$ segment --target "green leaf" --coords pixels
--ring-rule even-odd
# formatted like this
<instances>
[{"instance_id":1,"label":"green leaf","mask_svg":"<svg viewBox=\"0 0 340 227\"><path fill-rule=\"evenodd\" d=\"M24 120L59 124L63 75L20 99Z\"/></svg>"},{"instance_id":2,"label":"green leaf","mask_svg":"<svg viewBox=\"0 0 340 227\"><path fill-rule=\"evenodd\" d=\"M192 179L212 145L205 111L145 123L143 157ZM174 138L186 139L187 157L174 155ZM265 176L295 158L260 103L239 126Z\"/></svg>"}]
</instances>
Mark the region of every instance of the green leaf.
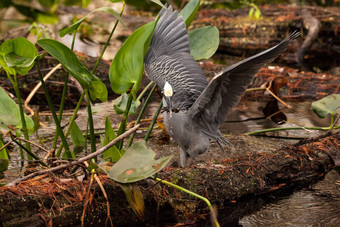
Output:
<instances>
[{"instance_id":1,"label":"green leaf","mask_svg":"<svg viewBox=\"0 0 340 227\"><path fill-rule=\"evenodd\" d=\"M60 31L59 35L61 36L59 37L63 37L67 34L70 34L77 30L81 23L90 15L96 12L100 12L100 11L109 13L118 19L125 29L125 27L126 27L120 16L118 12L117 12L113 9L109 7L102 7L97 9L96 9L92 11L84 17L76 22L70 26Z\"/></svg>"},{"instance_id":2,"label":"green leaf","mask_svg":"<svg viewBox=\"0 0 340 227\"><path fill-rule=\"evenodd\" d=\"M76 122L74 121L71 127L71 131L70 129L72 143L74 147L74 153L76 154L81 153L84 149L86 141L81 130L79 128ZM64 154L65 156L67 152L65 152Z\"/></svg>"},{"instance_id":3,"label":"green leaf","mask_svg":"<svg viewBox=\"0 0 340 227\"><path fill-rule=\"evenodd\" d=\"M108 117L106 117L105 126L105 136L102 146L104 146L106 145L114 139L116 138L116 134L114 130ZM122 154L116 146L114 146L116 145L112 146L107 150L103 153L103 159L108 158L108 156L111 160L111 162L117 162L122 156Z\"/></svg>"},{"instance_id":4,"label":"green leaf","mask_svg":"<svg viewBox=\"0 0 340 227\"><path fill-rule=\"evenodd\" d=\"M251 19L253 17L254 13L254 8L252 7L249 11L249 18Z\"/></svg>"},{"instance_id":5,"label":"green leaf","mask_svg":"<svg viewBox=\"0 0 340 227\"><path fill-rule=\"evenodd\" d=\"M150 0L153 2L157 4L163 8L166 9L166 8L163 3L159 0Z\"/></svg>"},{"instance_id":6,"label":"green leaf","mask_svg":"<svg viewBox=\"0 0 340 227\"><path fill-rule=\"evenodd\" d=\"M0 173L1 173L7 170L8 169L9 161L8 151L7 148L3 148L5 149L0 150ZM4 145L3 139L1 133L0 135L0 147L1 149Z\"/></svg>"},{"instance_id":7,"label":"green leaf","mask_svg":"<svg viewBox=\"0 0 340 227\"><path fill-rule=\"evenodd\" d=\"M96 164L94 159L92 159L88 162L89 164L88 168L87 168L90 173L93 171L91 170L96 170L94 171L100 170L99 166Z\"/></svg>"},{"instance_id":8,"label":"green leaf","mask_svg":"<svg viewBox=\"0 0 340 227\"><path fill-rule=\"evenodd\" d=\"M12 75L16 73L23 75L26 75L31 68L33 67L35 58L39 55L38 54L36 47L24 37L19 37L19 38L8 40L1 44L0 49L0 64L4 69L7 72Z\"/></svg>"},{"instance_id":9,"label":"green leaf","mask_svg":"<svg viewBox=\"0 0 340 227\"><path fill-rule=\"evenodd\" d=\"M90 72L88 70L79 60L75 54L68 47L61 43L55 40L49 39L41 39L36 43L40 46L51 55L57 59L63 66L81 85L85 89L89 89L91 98L94 100L98 98L102 101L107 101L107 90L105 84L97 77Z\"/></svg>"},{"instance_id":10,"label":"green leaf","mask_svg":"<svg viewBox=\"0 0 340 227\"><path fill-rule=\"evenodd\" d=\"M82 8L86 8L91 2L93 0L82 0Z\"/></svg>"},{"instance_id":11,"label":"green leaf","mask_svg":"<svg viewBox=\"0 0 340 227\"><path fill-rule=\"evenodd\" d=\"M124 1L122 0L110 0L110 2L115 3Z\"/></svg>"},{"instance_id":12,"label":"green leaf","mask_svg":"<svg viewBox=\"0 0 340 227\"><path fill-rule=\"evenodd\" d=\"M22 129L22 125L21 120L19 108L15 102L8 96L4 90L0 87L0 127L14 132L17 133L21 134L20 129ZM29 134L32 134L34 131L34 124L32 119L30 118L25 114L25 119L27 127Z\"/></svg>"},{"instance_id":13,"label":"green leaf","mask_svg":"<svg viewBox=\"0 0 340 227\"><path fill-rule=\"evenodd\" d=\"M142 220L144 220L144 214L145 208L143 195L141 191L139 186L136 184L119 184L119 185L125 193L127 201L129 202L129 204L134 211L139 217Z\"/></svg>"},{"instance_id":14,"label":"green leaf","mask_svg":"<svg viewBox=\"0 0 340 227\"><path fill-rule=\"evenodd\" d=\"M122 95L117 98L113 101L113 107L116 114L123 114L125 111L127 106L128 100L128 95L125 93L122 94ZM140 101L138 100L132 100L131 107L130 105L129 115L133 115L137 113L137 110L140 104Z\"/></svg>"},{"instance_id":15,"label":"green leaf","mask_svg":"<svg viewBox=\"0 0 340 227\"><path fill-rule=\"evenodd\" d=\"M59 20L59 19L58 15L56 15L46 12L35 9L33 9L30 5L29 7L21 5L15 4L12 5L22 14L29 18L30 18L39 23L48 24L53 24L58 22Z\"/></svg>"},{"instance_id":16,"label":"green leaf","mask_svg":"<svg viewBox=\"0 0 340 227\"><path fill-rule=\"evenodd\" d=\"M130 183L138 181L146 178L158 172L165 167L170 160L173 156L173 155L161 158L157 160L154 159L155 155L155 152L147 146L145 140L139 140L130 147L127 150L123 156L114 166L107 170L104 164L100 164L100 168L104 170L110 178L118 182L123 183Z\"/></svg>"},{"instance_id":17,"label":"green leaf","mask_svg":"<svg viewBox=\"0 0 340 227\"><path fill-rule=\"evenodd\" d=\"M335 115L335 114L340 112L340 94L332 94L312 103L311 105L313 110L318 116L320 118L325 118L328 114Z\"/></svg>"},{"instance_id":18,"label":"green leaf","mask_svg":"<svg viewBox=\"0 0 340 227\"><path fill-rule=\"evenodd\" d=\"M133 88L131 92L136 98L136 94L140 86L141 80L143 74L144 66L144 57L148 49L155 26L157 21L153 21L139 28L131 34L118 51L110 66L109 76L112 90L118 94L122 94L126 92L131 88L132 84L134 84Z\"/></svg>"},{"instance_id":19,"label":"green leaf","mask_svg":"<svg viewBox=\"0 0 340 227\"><path fill-rule=\"evenodd\" d=\"M259 19L261 16L261 11L257 8L254 15L256 19Z\"/></svg>"},{"instance_id":20,"label":"green leaf","mask_svg":"<svg viewBox=\"0 0 340 227\"><path fill-rule=\"evenodd\" d=\"M208 26L206 27L201 28L193 30L192 30L188 32L190 40L190 48L191 54L195 60L207 59L211 57L216 51L218 49L219 43L219 33L218 29L214 26Z\"/></svg>"},{"instance_id":21,"label":"green leaf","mask_svg":"<svg viewBox=\"0 0 340 227\"><path fill-rule=\"evenodd\" d=\"M50 8L51 7L55 5L56 4L58 4L59 0L38 0L38 1L42 6Z\"/></svg>"},{"instance_id":22,"label":"green leaf","mask_svg":"<svg viewBox=\"0 0 340 227\"><path fill-rule=\"evenodd\" d=\"M194 19L198 10L200 4L200 0L190 0L190 2L186 4L186 5L183 9L179 14L179 16L183 16L184 20L186 24L186 27L189 27L191 23Z\"/></svg>"}]
</instances>

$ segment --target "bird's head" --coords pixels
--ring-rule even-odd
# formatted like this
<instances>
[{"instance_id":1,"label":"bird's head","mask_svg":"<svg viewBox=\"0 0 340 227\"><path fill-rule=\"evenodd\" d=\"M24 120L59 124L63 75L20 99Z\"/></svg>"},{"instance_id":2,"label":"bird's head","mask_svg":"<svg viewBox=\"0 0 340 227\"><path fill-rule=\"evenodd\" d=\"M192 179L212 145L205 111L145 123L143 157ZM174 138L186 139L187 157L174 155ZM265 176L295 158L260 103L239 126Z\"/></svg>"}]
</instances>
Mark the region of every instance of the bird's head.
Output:
<instances>
[{"instance_id":1,"label":"bird's head","mask_svg":"<svg viewBox=\"0 0 340 227\"><path fill-rule=\"evenodd\" d=\"M163 89L163 92L164 96L168 98L172 97L174 92L173 93L173 89L171 85L167 82L166 81Z\"/></svg>"},{"instance_id":2,"label":"bird's head","mask_svg":"<svg viewBox=\"0 0 340 227\"><path fill-rule=\"evenodd\" d=\"M163 94L168 105L169 113L170 111L170 116L172 116L172 99L171 99L174 93L172 86L166 81L163 88Z\"/></svg>"}]
</instances>

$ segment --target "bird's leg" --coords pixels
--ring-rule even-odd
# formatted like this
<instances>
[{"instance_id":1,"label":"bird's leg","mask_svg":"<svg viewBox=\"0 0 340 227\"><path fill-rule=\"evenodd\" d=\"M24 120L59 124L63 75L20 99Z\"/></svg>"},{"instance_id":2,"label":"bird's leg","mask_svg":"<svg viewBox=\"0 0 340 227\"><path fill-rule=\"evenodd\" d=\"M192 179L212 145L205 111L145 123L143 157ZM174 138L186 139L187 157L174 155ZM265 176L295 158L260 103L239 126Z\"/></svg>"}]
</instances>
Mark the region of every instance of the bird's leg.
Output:
<instances>
[{"instance_id":1,"label":"bird's leg","mask_svg":"<svg viewBox=\"0 0 340 227\"><path fill-rule=\"evenodd\" d=\"M180 151L180 164L182 168L185 168L187 162L187 158L188 156L186 152L181 148Z\"/></svg>"}]
</instances>

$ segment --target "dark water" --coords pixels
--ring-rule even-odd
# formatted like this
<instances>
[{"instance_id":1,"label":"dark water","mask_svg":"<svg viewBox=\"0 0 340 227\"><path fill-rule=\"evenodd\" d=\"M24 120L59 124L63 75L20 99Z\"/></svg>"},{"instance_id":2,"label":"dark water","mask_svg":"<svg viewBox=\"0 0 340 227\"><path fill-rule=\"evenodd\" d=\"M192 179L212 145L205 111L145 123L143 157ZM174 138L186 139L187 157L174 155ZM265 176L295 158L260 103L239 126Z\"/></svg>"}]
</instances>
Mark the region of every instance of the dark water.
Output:
<instances>
[{"instance_id":1,"label":"dark water","mask_svg":"<svg viewBox=\"0 0 340 227\"><path fill-rule=\"evenodd\" d=\"M275 195L277 199L267 198L270 202L264 200L264 206L256 206L255 211L251 211L248 215L241 217L237 223L221 223L221 226L235 226L235 225L248 227L253 226L334 226L340 226L340 171L333 170L326 175L324 179L311 186L290 192L285 192L283 196ZM293 127L300 126L307 127L312 126L325 127L329 126L330 118L319 119L313 112L310 106L311 102L305 102L301 103L289 103L293 108L284 111L288 118L288 123L279 126L268 120L263 120L249 121L237 124L230 123L231 126L225 126L233 133L242 133L274 127ZM238 120L257 117L261 116L261 103L257 102L253 102L243 101L237 110L228 118L232 120ZM291 130L273 133L271 134L284 137L307 137L316 136L323 132L312 130L300 130L292 131ZM250 204L244 204L245 210L250 207L255 207ZM247 107L242 109L242 104ZM290 142L295 142L298 140L294 140ZM261 199L266 200L266 198Z\"/></svg>"},{"instance_id":2,"label":"dark water","mask_svg":"<svg viewBox=\"0 0 340 227\"><path fill-rule=\"evenodd\" d=\"M325 179L307 189L303 189L295 192L287 197L272 203L265 206L255 213L245 216L239 220L239 225L247 227L252 226L340 226L340 176L337 171L333 170L326 175Z\"/></svg>"}]
</instances>

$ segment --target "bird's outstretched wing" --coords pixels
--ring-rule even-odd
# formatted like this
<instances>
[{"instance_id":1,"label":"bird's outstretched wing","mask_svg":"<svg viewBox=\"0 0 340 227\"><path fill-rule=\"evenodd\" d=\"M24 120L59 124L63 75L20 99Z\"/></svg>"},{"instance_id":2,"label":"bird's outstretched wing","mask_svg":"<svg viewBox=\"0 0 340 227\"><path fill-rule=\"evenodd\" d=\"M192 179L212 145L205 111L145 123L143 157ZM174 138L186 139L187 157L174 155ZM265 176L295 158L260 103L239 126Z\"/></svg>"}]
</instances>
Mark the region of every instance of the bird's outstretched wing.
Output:
<instances>
[{"instance_id":1,"label":"bird's outstretched wing","mask_svg":"<svg viewBox=\"0 0 340 227\"><path fill-rule=\"evenodd\" d=\"M254 76L262 66L263 68L266 64L272 61L285 51L293 40L301 34L298 32L292 32L291 34L277 45L256 55L243 60L227 68L219 73L212 79L196 101L189 110L189 113L192 118L198 118L199 122L203 122L202 124L208 123L210 128L212 124L217 126L224 122L226 115L230 113L232 109L239 101L241 96L245 91L247 87L251 82ZM205 129L209 132L211 130Z\"/></svg>"},{"instance_id":2,"label":"bird's outstretched wing","mask_svg":"<svg viewBox=\"0 0 340 227\"><path fill-rule=\"evenodd\" d=\"M167 10L163 9L160 12L160 18L155 29L149 48L144 60L145 66L145 71L148 77L152 80L159 86L163 88L166 81L173 87L174 93L173 98L172 96L173 107L179 110L187 110L195 101L197 99L208 83L201 69L190 54L190 46L189 39L185 23L182 16L178 17L177 11L173 11L171 5Z\"/></svg>"}]
</instances>

